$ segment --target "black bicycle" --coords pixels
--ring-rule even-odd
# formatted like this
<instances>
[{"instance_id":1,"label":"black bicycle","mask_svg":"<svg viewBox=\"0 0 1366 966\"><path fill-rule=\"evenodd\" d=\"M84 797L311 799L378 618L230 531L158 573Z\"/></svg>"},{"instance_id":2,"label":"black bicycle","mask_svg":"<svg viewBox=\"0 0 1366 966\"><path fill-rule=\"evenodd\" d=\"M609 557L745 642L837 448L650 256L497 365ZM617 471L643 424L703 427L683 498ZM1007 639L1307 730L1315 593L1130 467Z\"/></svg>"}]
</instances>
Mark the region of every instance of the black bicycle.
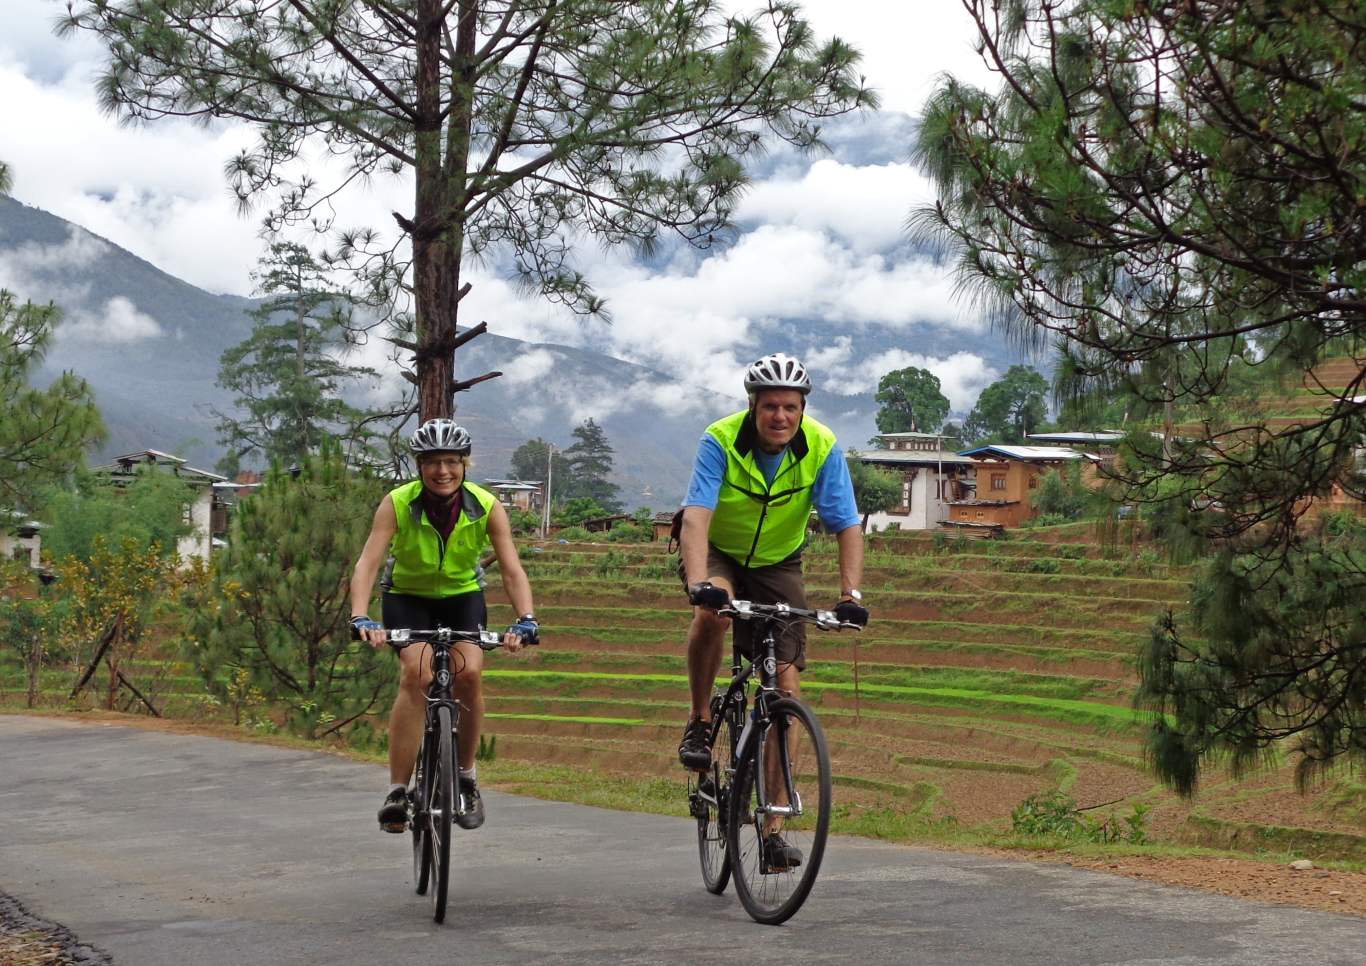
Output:
<instances>
[{"instance_id":1,"label":"black bicycle","mask_svg":"<svg viewBox=\"0 0 1366 966\"><path fill-rule=\"evenodd\" d=\"M797 912L808 895L819 872L829 828L832 793L831 765L825 737L816 716L806 704L777 690L776 640L791 623L809 623L822 630L863 630L859 625L840 621L832 612L734 600L718 613L737 619L761 622L762 637L752 660L733 649L731 681L712 698L708 743L713 755L709 772L692 774L689 781L689 808L696 821L703 880L708 891L720 895L733 875L741 904L755 921L768 924L780 924Z\"/></svg>"},{"instance_id":2,"label":"black bicycle","mask_svg":"<svg viewBox=\"0 0 1366 966\"><path fill-rule=\"evenodd\" d=\"M417 895L431 893L434 920L440 924L445 918L450 877L451 830L456 817L467 812L465 797L459 793L457 754L460 704L450 696L450 687L458 670L452 667L452 645L462 642L474 643L485 651L498 648L504 635L490 630L464 631L441 628L434 630L386 629L387 642L398 649L422 642L431 645L432 680L427 690L424 732L408 791L414 874Z\"/></svg>"}]
</instances>

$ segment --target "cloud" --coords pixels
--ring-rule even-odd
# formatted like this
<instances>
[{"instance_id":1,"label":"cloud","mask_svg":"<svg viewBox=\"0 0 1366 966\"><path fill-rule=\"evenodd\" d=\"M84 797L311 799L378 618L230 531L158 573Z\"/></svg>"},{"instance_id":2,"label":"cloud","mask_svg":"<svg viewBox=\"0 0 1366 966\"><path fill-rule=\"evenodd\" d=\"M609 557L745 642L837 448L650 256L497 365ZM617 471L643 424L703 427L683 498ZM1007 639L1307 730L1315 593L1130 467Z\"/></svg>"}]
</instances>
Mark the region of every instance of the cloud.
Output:
<instances>
[{"instance_id":1,"label":"cloud","mask_svg":"<svg viewBox=\"0 0 1366 966\"><path fill-rule=\"evenodd\" d=\"M779 177L758 183L741 203L736 216L741 223L787 224L829 233L859 252L891 248L905 241L905 223L912 206L932 201L935 195L932 183L905 163L858 166L831 159L816 160L800 177Z\"/></svg>"},{"instance_id":2,"label":"cloud","mask_svg":"<svg viewBox=\"0 0 1366 966\"><path fill-rule=\"evenodd\" d=\"M70 320L64 328L68 337L78 337L82 340L105 343L129 343L165 335L164 330L154 318L140 311L132 301L121 295L107 300L101 312L79 311L72 313Z\"/></svg>"},{"instance_id":3,"label":"cloud","mask_svg":"<svg viewBox=\"0 0 1366 966\"><path fill-rule=\"evenodd\" d=\"M511 385L525 385L541 380L553 370L556 360L556 355L545 349L536 349L519 356L515 365L508 366L503 375L504 382Z\"/></svg>"},{"instance_id":4,"label":"cloud","mask_svg":"<svg viewBox=\"0 0 1366 966\"><path fill-rule=\"evenodd\" d=\"M88 297L89 284L73 280L110 251L106 243L76 226L72 226L64 243L47 245L30 242L10 248L0 247L0 286L13 292L20 298L40 302L52 301L64 306L78 304ZM4 240L4 231L0 229L0 245Z\"/></svg>"},{"instance_id":5,"label":"cloud","mask_svg":"<svg viewBox=\"0 0 1366 966\"><path fill-rule=\"evenodd\" d=\"M969 16L960 3L889 3L884 0L802 0L801 11L821 41L834 35L853 45L863 54L858 70L881 97L881 109L918 114L941 74L948 72L965 81L981 86L992 87L995 79L972 48L977 36ZM750 12L763 5L761 0L727 0L731 9Z\"/></svg>"}]
</instances>

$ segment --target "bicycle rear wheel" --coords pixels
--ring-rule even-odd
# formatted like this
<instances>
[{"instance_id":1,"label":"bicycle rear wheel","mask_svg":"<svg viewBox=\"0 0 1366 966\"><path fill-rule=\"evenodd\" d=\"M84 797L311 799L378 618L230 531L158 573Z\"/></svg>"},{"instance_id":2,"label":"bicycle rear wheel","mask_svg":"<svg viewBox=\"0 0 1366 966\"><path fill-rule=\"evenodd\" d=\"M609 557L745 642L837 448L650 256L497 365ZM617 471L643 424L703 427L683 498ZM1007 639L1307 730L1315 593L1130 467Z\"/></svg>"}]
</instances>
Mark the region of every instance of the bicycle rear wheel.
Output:
<instances>
[{"instance_id":1,"label":"bicycle rear wheel","mask_svg":"<svg viewBox=\"0 0 1366 966\"><path fill-rule=\"evenodd\" d=\"M430 800L428 776L431 771L429 761L434 752L435 745L429 735L424 737L417 756L410 794L413 810L410 831L412 843L415 890L418 895L425 895L428 888L431 865L431 854L428 848L426 835L428 815L430 811Z\"/></svg>"},{"instance_id":2,"label":"bicycle rear wheel","mask_svg":"<svg viewBox=\"0 0 1366 966\"><path fill-rule=\"evenodd\" d=\"M818 875L828 833L832 797L830 760L823 732L813 713L802 702L786 697L770 704L770 723L738 766L731 792L732 812L728 830L730 859L738 898L751 917L760 923L779 924L792 916L804 903ZM774 831L797 853L766 850L765 839ZM769 861L774 857L788 860L777 865Z\"/></svg>"},{"instance_id":3,"label":"bicycle rear wheel","mask_svg":"<svg viewBox=\"0 0 1366 966\"><path fill-rule=\"evenodd\" d=\"M439 705L436 710L436 752L432 760L428 781L431 789L429 815L426 834L431 868L431 888L434 921L442 923L446 912L450 872L450 854L452 822L456 805L455 795L456 767L453 722L451 708Z\"/></svg>"},{"instance_id":4,"label":"bicycle rear wheel","mask_svg":"<svg viewBox=\"0 0 1366 966\"><path fill-rule=\"evenodd\" d=\"M690 779L690 793L697 824L699 852L704 886L715 895L724 892L731 875L726 829L729 816L729 800L734 768L733 760L735 743L738 733L731 713L722 717L713 747L713 759L710 771L700 780L695 772ZM714 698L712 706L713 717L721 713L720 701Z\"/></svg>"}]
</instances>

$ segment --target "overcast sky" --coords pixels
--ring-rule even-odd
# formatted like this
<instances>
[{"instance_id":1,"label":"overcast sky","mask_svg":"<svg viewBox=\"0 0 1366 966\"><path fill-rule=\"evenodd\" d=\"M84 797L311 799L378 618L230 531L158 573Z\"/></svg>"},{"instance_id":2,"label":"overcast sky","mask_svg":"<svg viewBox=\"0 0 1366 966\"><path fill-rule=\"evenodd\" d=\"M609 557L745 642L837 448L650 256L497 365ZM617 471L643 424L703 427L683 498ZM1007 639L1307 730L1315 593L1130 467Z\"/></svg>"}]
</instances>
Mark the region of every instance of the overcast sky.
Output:
<instances>
[{"instance_id":1,"label":"overcast sky","mask_svg":"<svg viewBox=\"0 0 1366 966\"><path fill-rule=\"evenodd\" d=\"M771 165L748 194L738 214L743 233L735 245L716 253L681 252L665 264L641 265L623 252L592 252L589 278L609 300L614 320L610 328L573 319L552 307L521 298L506 281L487 271L477 274L464 319L488 319L492 330L516 338L586 344L729 394L760 333L791 317L820 317L857 326L875 324L906 333L904 345L869 356L838 337L809 360L818 383L837 392L868 391L889 368L923 364L939 375L955 409L966 409L995 372L974 352L939 350L926 336L926 322L974 334L983 328L968 306L956 304L943 269L905 249L903 227L911 206L931 198L930 185L905 163L907 117L916 115L941 72L984 82L985 73L971 46L971 26L959 4L950 0L893 3L886 0L807 0L802 7L820 35L837 34L864 52L863 71L882 98L882 112L861 122L852 142L828 157ZM0 104L5 105L5 130L0 155L13 169L16 199L49 210L119 244L168 272L211 291L251 294L249 273L262 249L256 218L240 216L222 176L224 162L252 139L242 126L165 122L130 128L98 111L92 84L102 50L86 35L57 40L50 27L61 8L54 0L0 0ZM345 223L390 226L388 211L406 202L404 184L388 184L348 195ZM157 335L155 323L128 328L138 309L130 304L109 324L149 339Z\"/></svg>"}]
</instances>

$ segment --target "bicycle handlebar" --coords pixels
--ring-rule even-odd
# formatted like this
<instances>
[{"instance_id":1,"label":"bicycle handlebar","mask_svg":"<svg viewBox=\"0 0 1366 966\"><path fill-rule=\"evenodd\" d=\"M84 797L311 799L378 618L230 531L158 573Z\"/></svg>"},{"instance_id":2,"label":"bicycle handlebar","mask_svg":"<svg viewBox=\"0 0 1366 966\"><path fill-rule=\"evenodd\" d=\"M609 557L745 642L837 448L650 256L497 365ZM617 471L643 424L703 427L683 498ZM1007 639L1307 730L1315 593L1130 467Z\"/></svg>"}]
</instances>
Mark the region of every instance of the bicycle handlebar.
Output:
<instances>
[{"instance_id":1,"label":"bicycle handlebar","mask_svg":"<svg viewBox=\"0 0 1366 966\"><path fill-rule=\"evenodd\" d=\"M387 643L399 649L417 643L427 643L450 644L459 642L474 643L484 650L493 650L502 645L503 634L492 630L461 631L448 628L426 629L392 628L382 628Z\"/></svg>"},{"instance_id":2,"label":"bicycle handlebar","mask_svg":"<svg viewBox=\"0 0 1366 966\"><path fill-rule=\"evenodd\" d=\"M728 606L717 611L719 615L747 620L762 619L773 619L808 622L823 630L843 630L850 629L861 632L864 628L860 625L849 622L840 621L831 610L812 610L796 608L784 603L774 604L765 604L742 600L732 599Z\"/></svg>"}]
</instances>

